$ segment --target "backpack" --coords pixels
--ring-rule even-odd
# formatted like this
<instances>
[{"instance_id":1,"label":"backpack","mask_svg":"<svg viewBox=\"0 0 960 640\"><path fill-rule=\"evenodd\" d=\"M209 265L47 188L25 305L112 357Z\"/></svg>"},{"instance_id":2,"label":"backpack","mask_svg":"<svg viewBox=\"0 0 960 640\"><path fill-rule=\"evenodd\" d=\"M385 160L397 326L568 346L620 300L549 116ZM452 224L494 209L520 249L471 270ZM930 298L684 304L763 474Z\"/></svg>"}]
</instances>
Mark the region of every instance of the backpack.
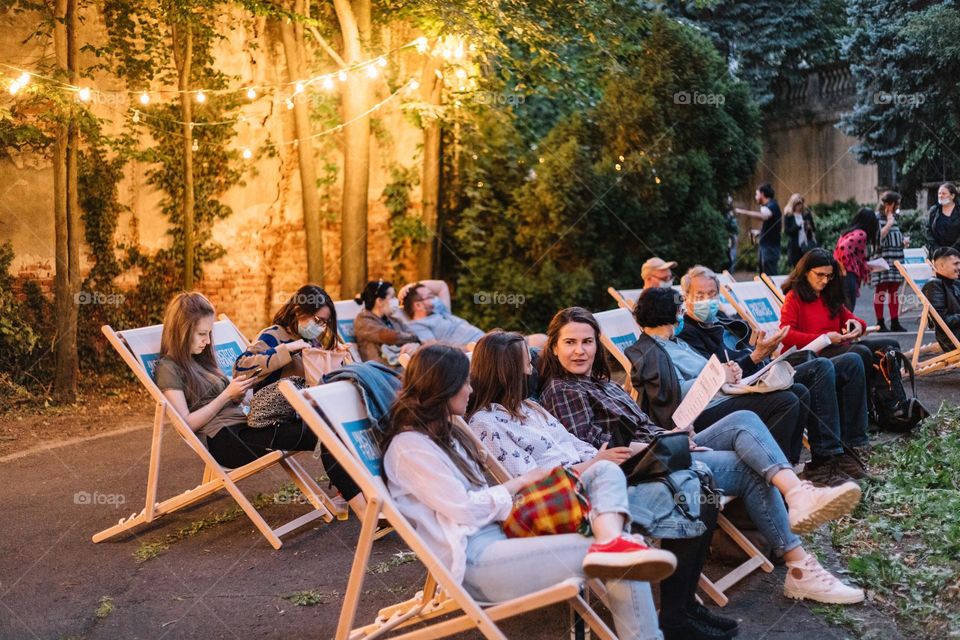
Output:
<instances>
[{"instance_id":1,"label":"backpack","mask_svg":"<svg viewBox=\"0 0 960 640\"><path fill-rule=\"evenodd\" d=\"M903 353L893 348L874 351L874 367L877 371L872 392L872 405L874 413L874 421L881 429L896 432L907 432L911 430L930 414L916 397L914 372L910 362ZM909 398L904 389L901 369L907 370L912 390Z\"/></svg>"}]
</instances>

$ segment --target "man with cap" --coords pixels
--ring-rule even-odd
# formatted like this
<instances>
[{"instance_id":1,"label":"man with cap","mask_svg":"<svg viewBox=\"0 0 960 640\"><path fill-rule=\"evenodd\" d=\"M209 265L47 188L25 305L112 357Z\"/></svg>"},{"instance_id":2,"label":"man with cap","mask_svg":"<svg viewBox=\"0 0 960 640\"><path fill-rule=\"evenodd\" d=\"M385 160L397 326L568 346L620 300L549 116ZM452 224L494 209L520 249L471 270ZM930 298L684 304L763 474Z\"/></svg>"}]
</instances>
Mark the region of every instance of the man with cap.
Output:
<instances>
[{"instance_id":1,"label":"man with cap","mask_svg":"<svg viewBox=\"0 0 960 640\"><path fill-rule=\"evenodd\" d=\"M658 257L653 257L644 262L641 268L641 274L643 282L643 288L671 287L674 283L674 276L671 268L678 266L676 261L667 262Z\"/></svg>"}]
</instances>

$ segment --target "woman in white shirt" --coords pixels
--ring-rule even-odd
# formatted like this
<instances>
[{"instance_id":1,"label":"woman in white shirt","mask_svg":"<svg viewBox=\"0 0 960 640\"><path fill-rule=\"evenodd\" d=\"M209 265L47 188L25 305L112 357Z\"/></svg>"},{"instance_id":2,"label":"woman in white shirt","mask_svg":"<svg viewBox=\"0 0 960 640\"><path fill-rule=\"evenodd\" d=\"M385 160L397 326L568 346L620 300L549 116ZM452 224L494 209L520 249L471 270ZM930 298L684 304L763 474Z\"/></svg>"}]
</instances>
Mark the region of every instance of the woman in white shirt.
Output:
<instances>
[{"instance_id":1,"label":"woman in white shirt","mask_svg":"<svg viewBox=\"0 0 960 640\"><path fill-rule=\"evenodd\" d=\"M618 635L623 640L661 639L649 584L635 579L611 579L615 572L629 578L644 575L657 580L672 571L673 554L644 547L622 534L628 512L624 482L619 488L612 486L596 497L591 512L591 524L597 539L569 534L507 539L499 523L509 516L515 493L546 475L550 470L535 469L500 485L488 486L481 471L480 456L469 437L455 428L450 419L465 414L472 389L469 382L469 360L461 350L443 345L431 345L416 351L405 373L405 385L392 409L381 445L384 452L383 475L395 504L472 596L482 601L498 602L526 595L572 577L594 576L604 578Z\"/></svg>"},{"instance_id":2,"label":"woman in white shirt","mask_svg":"<svg viewBox=\"0 0 960 640\"><path fill-rule=\"evenodd\" d=\"M489 451L514 477L538 468L547 469L562 466L583 470L599 464L622 463L634 453L627 447L608 448L606 444L599 450L570 433L554 416L526 397L525 381L532 369L528 348L519 334L494 330L477 343L471 359L471 383L474 389L468 414L470 428ZM737 632L738 621L715 615L696 601L696 589L717 520L718 504L700 493L700 479L695 471L672 473L671 480L684 496L683 503L693 505L698 512L688 517L681 512L671 491L662 482L644 483L628 488L628 498L634 521L640 529L661 539L662 548L676 554L677 570L661 583L660 626L666 637L690 640L729 638ZM710 476L709 468L700 464L703 475Z\"/></svg>"}]
</instances>

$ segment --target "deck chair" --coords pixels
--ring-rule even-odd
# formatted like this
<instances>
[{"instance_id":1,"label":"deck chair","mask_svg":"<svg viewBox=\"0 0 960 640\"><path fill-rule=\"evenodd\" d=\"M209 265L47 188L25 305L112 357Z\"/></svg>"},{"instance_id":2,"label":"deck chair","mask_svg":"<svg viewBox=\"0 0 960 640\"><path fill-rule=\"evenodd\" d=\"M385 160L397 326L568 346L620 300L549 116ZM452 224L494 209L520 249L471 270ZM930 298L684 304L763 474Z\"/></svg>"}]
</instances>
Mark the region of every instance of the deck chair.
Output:
<instances>
[{"instance_id":1,"label":"deck chair","mask_svg":"<svg viewBox=\"0 0 960 640\"><path fill-rule=\"evenodd\" d=\"M626 289L618 290L613 287L608 287L607 292L612 296L617 303L619 308L623 309L631 313L633 312L638 298L643 289L642 288L634 289Z\"/></svg>"},{"instance_id":2,"label":"deck chair","mask_svg":"<svg viewBox=\"0 0 960 640\"><path fill-rule=\"evenodd\" d=\"M766 285L779 300L782 306L785 298L785 295L782 290L782 286L788 277L785 275L777 275L769 276L766 274L762 274L755 277L755 281L761 282Z\"/></svg>"},{"instance_id":3,"label":"deck chair","mask_svg":"<svg viewBox=\"0 0 960 640\"><path fill-rule=\"evenodd\" d=\"M749 324L752 331L762 330L768 334L779 331L781 302L768 285L758 281L743 282L723 283L720 291L727 300L737 311L741 318Z\"/></svg>"},{"instance_id":4,"label":"deck chair","mask_svg":"<svg viewBox=\"0 0 960 640\"><path fill-rule=\"evenodd\" d=\"M748 559L715 582L701 574L699 586L718 606L725 606L729 601L726 592L738 582L759 568L769 573L774 569L772 563L721 513L718 518L718 525L747 555ZM593 314L601 329L600 340L621 364L627 373L625 388L635 400L637 396L630 379L631 365L623 350L636 342L641 331L629 313L621 308ZM723 504L727 504L731 499L725 498Z\"/></svg>"},{"instance_id":5,"label":"deck chair","mask_svg":"<svg viewBox=\"0 0 960 640\"><path fill-rule=\"evenodd\" d=\"M922 247L918 248L906 248L903 250L904 254L904 259L902 262L905 264L921 264L926 263L929 257L928 251L926 247Z\"/></svg>"},{"instance_id":6,"label":"deck chair","mask_svg":"<svg viewBox=\"0 0 960 640\"><path fill-rule=\"evenodd\" d=\"M928 262L907 264L896 260L895 265L921 305L921 316L914 348L905 354L911 358L912 365L917 376L925 375L937 371L951 370L960 366L960 341L922 292L922 285L934 277L934 273ZM924 345L923 340L930 318L944 331L954 345L951 351L944 353L937 341ZM929 353L939 354L923 361L920 360L921 355Z\"/></svg>"},{"instance_id":7,"label":"deck chair","mask_svg":"<svg viewBox=\"0 0 960 640\"><path fill-rule=\"evenodd\" d=\"M354 323L355 319L363 307L357 304L353 299L334 302L337 316L337 329L340 339L347 345L352 359L357 363L361 362L354 329Z\"/></svg>"},{"instance_id":8,"label":"deck chair","mask_svg":"<svg viewBox=\"0 0 960 640\"><path fill-rule=\"evenodd\" d=\"M420 280L419 282L426 286L436 294L441 299L448 309L452 310L451 296L449 286L444 280ZM402 301L405 297L405 294L414 283L408 283L397 291L397 298ZM394 315L404 322L409 322L410 320L405 313L402 307Z\"/></svg>"},{"instance_id":9,"label":"deck chair","mask_svg":"<svg viewBox=\"0 0 960 640\"><path fill-rule=\"evenodd\" d=\"M153 371L159 358L162 324L124 331L116 331L108 325L103 325L102 332L156 403L148 471L145 507L139 512L121 520L115 525L93 535L93 543L100 542L196 502L222 489L229 493L275 550L282 546L281 537L319 518L329 522L335 517L344 517L347 512L338 509L290 452L274 451L244 466L231 470L221 467L186 421L167 401L153 379ZM310 512L276 528L271 527L237 486L238 481L276 465L280 465L314 508ZM168 421L177 434L206 466L201 485L158 503L158 491L163 425ZM248 342L227 317L222 315L214 325L213 338L218 366L229 377L236 359L246 349Z\"/></svg>"},{"instance_id":10,"label":"deck chair","mask_svg":"<svg viewBox=\"0 0 960 640\"><path fill-rule=\"evenodd\" d=\"M406 640L446 637L476 629L488 639L506 640L506 636L497 625L498 621L566 601L586 622L597 638L615 640L616 636L581 596L585 580L569 579L543 590L505 602L485 606L468 594L395 506L382 478L381 454L372 433L373 428L356 388L348 382L338 382L300 390L286 380L278 386L294 408L363 491L368 505L365 513L335 636L336 640L356 640L382 636L393 631L447 615L454 616L394 637ZM382 609L374 622L366 626L354 627L357 610L370 557L374 533L381 512L428 571L424 588L411 599Z\"/></svg>"}]
</instances>

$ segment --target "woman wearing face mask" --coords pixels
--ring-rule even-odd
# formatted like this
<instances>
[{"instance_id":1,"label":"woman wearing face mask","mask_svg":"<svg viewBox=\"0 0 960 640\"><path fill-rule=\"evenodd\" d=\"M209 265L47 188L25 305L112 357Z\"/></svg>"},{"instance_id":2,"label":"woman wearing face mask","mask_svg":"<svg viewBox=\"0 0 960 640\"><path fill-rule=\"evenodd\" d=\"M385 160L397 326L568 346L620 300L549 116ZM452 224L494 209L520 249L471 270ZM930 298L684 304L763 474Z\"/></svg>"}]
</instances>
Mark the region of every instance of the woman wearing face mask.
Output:
<instances>
[{"instance_id":1,"label":"woman wearing face mask","mask_svg":"<svg viewBox=\"0 0 960 640\"><path fill-rule=\"evenodd\" d=\"M725 495L741 497L750 516L778 555L782 554L788 568L784 591L786 596L839 604L861 602L864 598L863 591L843 584L819 565L815 557L806 553L796 532L806 532L849 511L859 500L861 490L853 482L827 489L818 489L798 478L766 428L752 412L738 411L692 437L693 444L697 445L690 456L710 467L718 487ZM599 342L599 326L591 313L583 308L573 307L559 311L548 326L548 340L540 364L542 406L578 438L599 449L626 420L635 425L634 440L644 444L664 430L653 422L620 386L611 381L604 348ZM784 500L789 506L789 516L784 506Z\"/></svg>"},{"instance_id":2,"label":"woman wearing face mask","mask_svg":"<svg viewBox=\"0 0 960 640\"><path fill-rule=\"evenodd\" d=\"M327 349L345 349L344 345L339 341L336 330L337 323L335 307L331 298L324 289L315 285L305 285L298 290L281 308L274 316L272 325L262 330L255 340L237 360L234 367L235 376L251 375L255 381L254 392L284 378L305 376L301 351L309 347ZM330 480L358 516L364 512L365 502L359 488L325 449L321 449L321 459ZM312 450L316 444L316 438L308 428L304 427L313 439ZM302 421L296 420L295 426L302 427Z\"/></svg>"},{"instance_id":3,"label":"woman wearing face mask","mask_svg":"<svg viewBox=\"0 0 960 640\"><path fill-rule=\"evenodd\" d=\"M367 282L363 292L356 297L357 304L361 304L365 307L354 320L354 330L362 361L376 360L388 364L394 365L400 352L412 352L419 343L419 338L409 330L399 318L394 317L400 306L392 283L384 280Z\"/></svg>"},{"instance_id":4,"label":"woman wearing face mask","mask_svg":"<svg viewBox=\"0 0 960 640\"><path fill-rule=\"evenodd\" d=\"M642 332L636 343L624 350L632 365L631 382L638 395L637 403L658 425L666 429L674 428L672 416L707 364L707 360L676 336L683 330L684 318L679 294L672 290L653 289L642 292L633 313ZM751 411L761 419L791 464L798 463L802 445L803 428L808 419L809 393L803 385L795 384L789 389L763 394L747 394L732 396L719 392L694 422L694 430L699 432L737 411ZM728 383L738 382L743 371L736 362L725 362Z\"/></svg>"},{"instance_id":5,"label":"woman wearing face mask","mask_svg":"<svg viewBox=\"0 0 960 640\"><path fill-rule=\"evenodd\" d=\"M929 208L928 213L927 233L931 255L938 247L951 247L960 250L960 216L954 214L958 195L958 189L952 182L941 184L938 190L937 203Z\"/></svg>"}]
</instances>

